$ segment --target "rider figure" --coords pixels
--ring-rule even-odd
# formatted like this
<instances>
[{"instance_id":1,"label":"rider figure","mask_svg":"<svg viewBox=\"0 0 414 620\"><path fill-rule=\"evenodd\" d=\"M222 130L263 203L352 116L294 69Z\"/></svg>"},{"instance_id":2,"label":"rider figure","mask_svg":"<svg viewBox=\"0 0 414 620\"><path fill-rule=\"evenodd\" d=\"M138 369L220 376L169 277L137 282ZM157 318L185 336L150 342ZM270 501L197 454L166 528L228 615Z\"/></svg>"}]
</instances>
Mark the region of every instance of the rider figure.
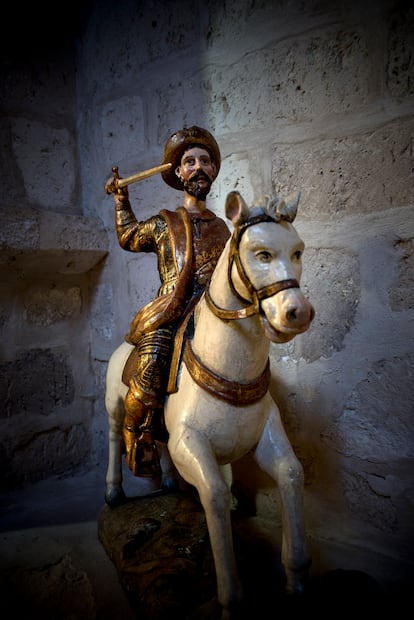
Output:
<instances>
[{"instance_id":1,"label":"rider figure","mask_svg":"<svg viewBox=\"0 0 414 620\"><path fill-rule=\"evenodd\" d=\"M167 390L170 366L175 344L175 335L209 280L230 233L226 223L206 208L206 198L219 171L221 162L220 150L214 137L205 129L195 126L177 131L169 138L164 149L163 163L172 163L171 167L162 173L163 180L173 188L184 192L182 206L173 211L165 210L145 221L137 221L130 205L127 186L114 193L115 203L116 228L119 244L123 249L134 252L151 252L156 253L161 284L156 298L141 309L133 319L126 340L135 346L130 359L133 369L127 384L129 388L125 398L125 414L123 432L127 465L135 476L158 477L160 473L159 459L154 439L166 440L166 433L163 422L163 405Z\"/></svg>"}]
</instances>

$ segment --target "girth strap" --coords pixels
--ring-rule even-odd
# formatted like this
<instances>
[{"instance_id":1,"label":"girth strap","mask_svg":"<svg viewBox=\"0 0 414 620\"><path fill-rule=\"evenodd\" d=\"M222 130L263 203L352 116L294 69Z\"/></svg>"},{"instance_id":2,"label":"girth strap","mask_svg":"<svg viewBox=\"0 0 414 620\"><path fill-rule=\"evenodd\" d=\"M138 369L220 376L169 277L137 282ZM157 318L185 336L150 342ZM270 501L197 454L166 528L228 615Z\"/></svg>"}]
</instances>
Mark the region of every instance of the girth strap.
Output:
<instances>
[{"instance_id":1,"label":"girth strap","mask_svg":"<svg viewBox=\"0 0 414 620\"><path fill-rule=\"evenodd\" d=\"M251 382L247 383L242 383L228 380L208 369L194 353L191 347L190 341L186 341L183 359L190 374L194 381L203 389L218 398L236 406L244 406L252 404L258 401L265 395L269 388L271 376L269 358L262 374Z\"/></svg>"}]
</instances>

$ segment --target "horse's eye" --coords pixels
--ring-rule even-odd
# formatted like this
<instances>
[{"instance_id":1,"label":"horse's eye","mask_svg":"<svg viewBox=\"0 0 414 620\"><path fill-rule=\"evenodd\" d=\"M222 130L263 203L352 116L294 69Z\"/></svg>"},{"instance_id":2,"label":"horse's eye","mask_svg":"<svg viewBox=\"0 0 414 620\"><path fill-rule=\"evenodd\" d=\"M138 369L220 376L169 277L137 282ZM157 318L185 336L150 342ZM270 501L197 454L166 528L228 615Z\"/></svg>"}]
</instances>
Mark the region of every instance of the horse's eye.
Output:
<instances>
[{"instance_id":1,"label":"horse's eye","mask_svg":"<svg viewBox=\"0 0 414 620\"><path fill-rule=\"evenodd\" d=\"M260 262L267 263L271 261L271 253L267 251L264 250L257 253L257 258Z\"/></svg>"}]
</instances>

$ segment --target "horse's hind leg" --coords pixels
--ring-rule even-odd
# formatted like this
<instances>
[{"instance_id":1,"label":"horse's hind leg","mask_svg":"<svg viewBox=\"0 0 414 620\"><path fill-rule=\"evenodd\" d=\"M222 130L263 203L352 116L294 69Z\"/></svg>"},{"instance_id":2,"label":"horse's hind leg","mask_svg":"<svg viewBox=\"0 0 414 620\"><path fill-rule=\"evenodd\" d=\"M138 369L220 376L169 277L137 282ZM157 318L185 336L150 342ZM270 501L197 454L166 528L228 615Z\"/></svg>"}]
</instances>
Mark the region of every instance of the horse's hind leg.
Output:
<instances>
[{"instance_id":1,"label":"horse's hind leg","mask_svg":"<svg viewBox=\"0 0 414 620\"><path fill-rule=\"evenodd\" d=\"M281 423L280 419L277 415L271 417L266 424L262 437L255 451L255 457L260 467L270 475L276 482L280 497L282 512L282 561L286 576L286 592L290 594L302 594L305 588L310 564L310 557L307 550L305 528L303 499L304 481L304 475L302 466L295 455Z\"/></svg>"},{"instance_id":2,"label":"horse's hind leg","mask_svg":"<svg viewBox=\"0 0 414 620\"><path fill-rule=\"evenodd\" d=\"M105 405L108 416L109 431L108 454L108 464L106 478L105 502L112 507L121 504L125 499L125 494L122 487L122 463L123 441L122 434L123 422L125 414L124 405L124 400L127 388L122 382L122 371L129 354L134 347L125 341L113 352L109 361L106 376Z\"/></svg>"},{"instance_id":3,"label":"horse's hind leg","mask_svg":"<svg viewBox=\"0 0 414 620\"><path fill-rule=\"evenodd\" d=\"M123 411L123 405L122 401L118 396L118 400L114 403L109 403L107 398L106 404L109 418L109 440L108 447L109 451L108 458L108 464L106 478L105 502L111 507L115 507L123 503L126 498L122 485L122 450L123 446L122 429Z\"/></svg>"},{"instance_id":4,"label":"horse's hind leg","mask_svg":"<svg viewBox=\"0 0 414 620\"><path fill-rule=\"evenodd\" d=\"M162 475L161 482L161 489L166 492L173 492L179 490L180 486L180 482L179 475L171 459L167 445L165 442L157 442L157 446Z\"/></svg>"}]
</instances>

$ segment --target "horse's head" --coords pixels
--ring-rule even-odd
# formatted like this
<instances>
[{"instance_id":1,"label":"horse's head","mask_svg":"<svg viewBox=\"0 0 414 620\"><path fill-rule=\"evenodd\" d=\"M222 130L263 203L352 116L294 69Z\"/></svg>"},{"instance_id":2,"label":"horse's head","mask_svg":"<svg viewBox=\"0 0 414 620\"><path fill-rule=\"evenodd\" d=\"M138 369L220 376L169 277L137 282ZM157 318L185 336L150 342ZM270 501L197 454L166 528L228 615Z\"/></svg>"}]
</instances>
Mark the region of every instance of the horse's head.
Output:
<instances>
[{"instance_id":1,"label":"horse's head","mask_svg":"<svg viewBox=\"0 0 414 620\"><path fill-rule=\"evenodd\" d=\"M301 257L304 249L304 244L291 222L295 220L299 198L299 193L286 198L268 197L259 204L249 208L238 192L232 192L227 196L225 208L226 215L232 222L234 229L230 242L229 261L229 281L234 293L245 302L249 302L249 306L237 311L233 319L259 314L267 336L273 342L286 342L308 329L314 316L314 308L304 296L299 285L302 269Z\"/></svg>"}]
</instances>

